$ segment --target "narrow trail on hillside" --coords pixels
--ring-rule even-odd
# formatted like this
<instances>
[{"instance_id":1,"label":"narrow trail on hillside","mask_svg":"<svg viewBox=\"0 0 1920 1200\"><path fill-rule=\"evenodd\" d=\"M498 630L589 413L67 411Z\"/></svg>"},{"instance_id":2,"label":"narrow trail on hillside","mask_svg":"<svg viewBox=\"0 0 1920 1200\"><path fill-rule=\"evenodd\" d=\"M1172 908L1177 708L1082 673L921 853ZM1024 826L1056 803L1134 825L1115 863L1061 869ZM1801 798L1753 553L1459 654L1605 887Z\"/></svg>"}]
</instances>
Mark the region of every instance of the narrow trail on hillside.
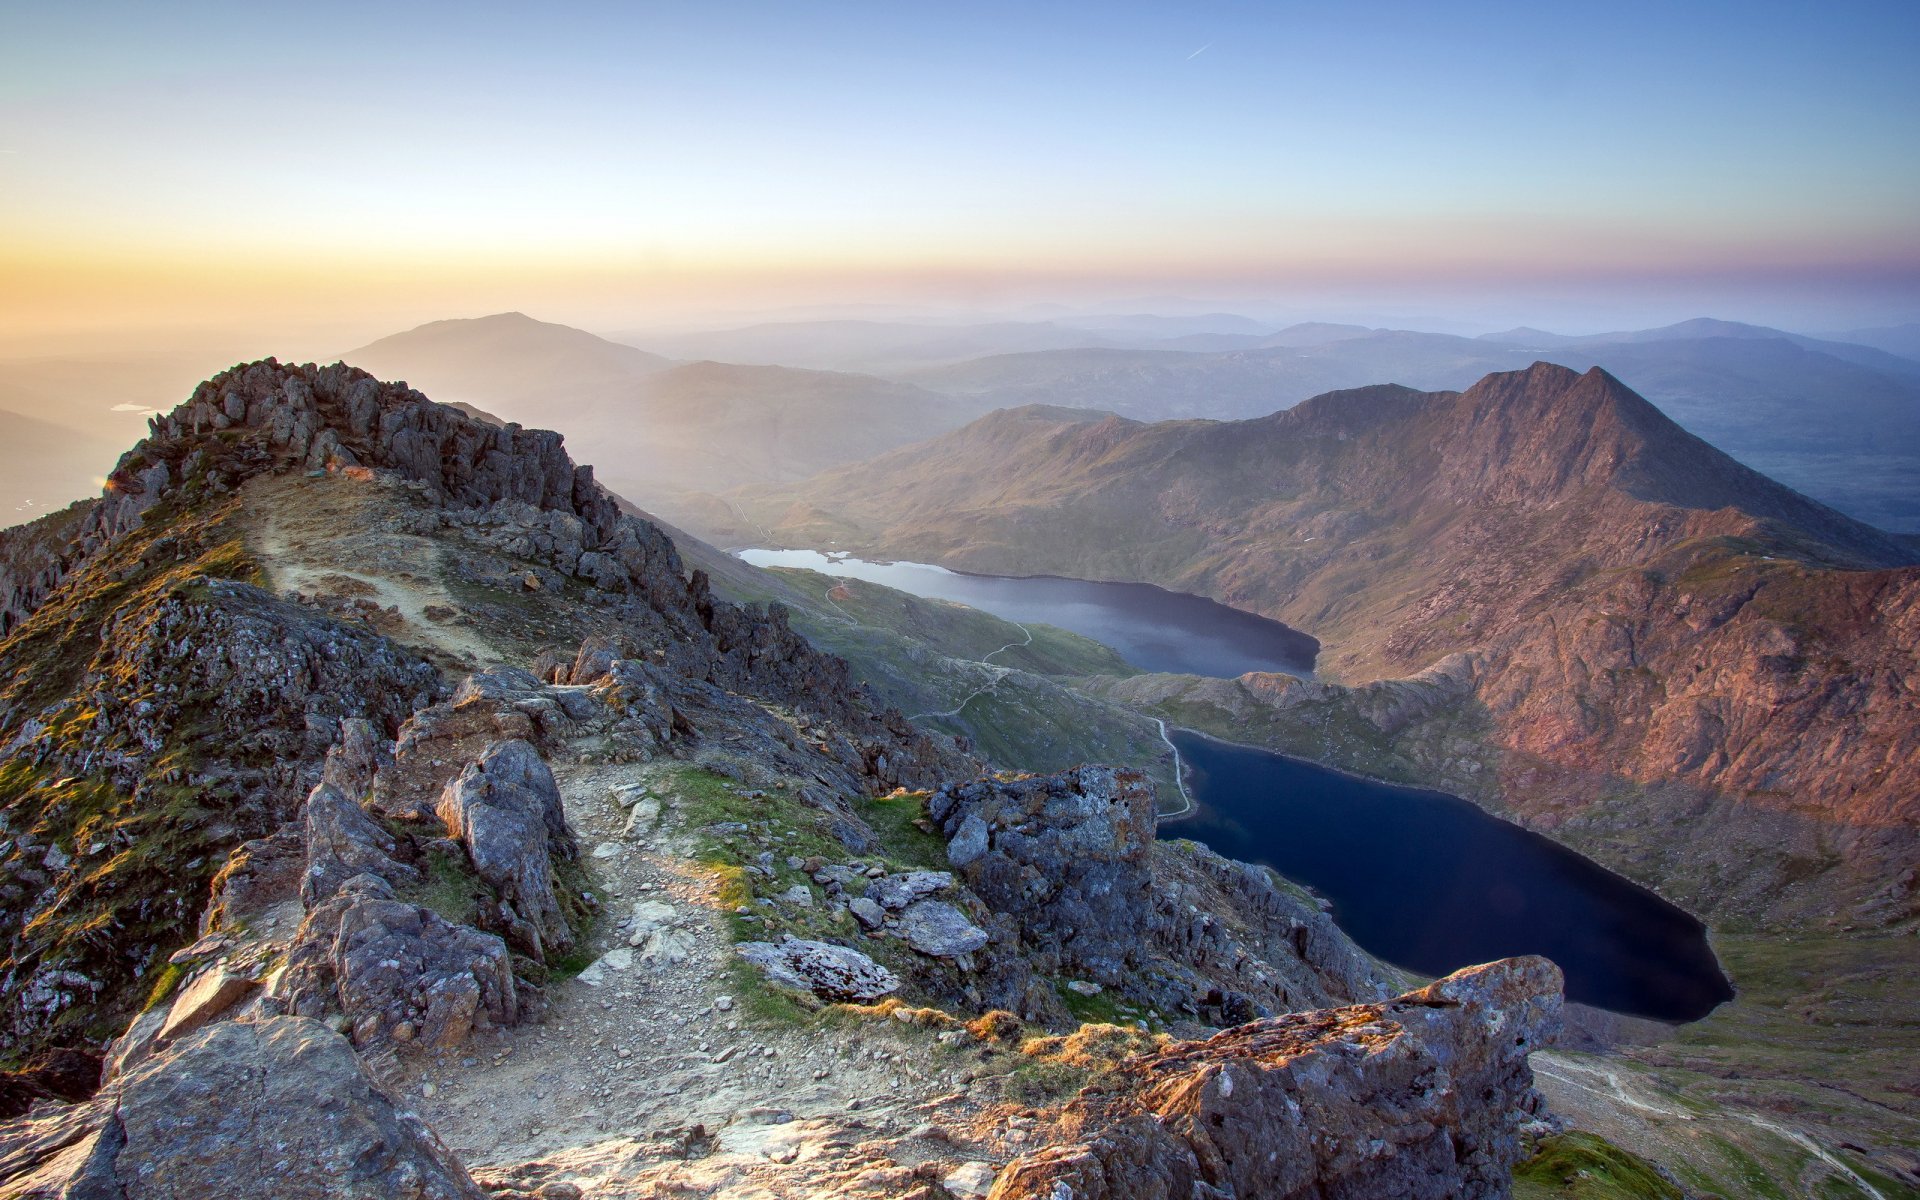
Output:
<instances>
[{"instance_id":1,"label":"narrow trail on hillside","mask_svg":"<svg viewBox=\"0 0 1920 1200\"><path fill-rule=\"evenodd\" d=\"M995 689L1016 668L997 666L989 662L993 657L1008 650L1030 646L1034 640L1030 629L1019 622L1009 622L1020 628L1024 636L1024 641L1007 643L977 660L952 659L957 662L974 662L988 669L992 674L988 682L970 693L951 709L939 712L925 712L912 715L908 719L916 721L928 718L955 718L976 698Z\"/></svg>"},{"instance_id":2,"label":"narrow trail on hillside","mask_svg":"<svg viewBox=\"0 0 1920 1200\"><path fill-rule=\"evenodd\" d=\"M1176 812L1161 814L1162 819L1182 817L1191 814L1197 806L1185 782L1183 758L1179 749L1169 736L1165 720L1157 717L1149 718L1155 722L1161 739L1172 753L1174 778L1182 800L1183 807Z\"/></svg>"}]
</instances>

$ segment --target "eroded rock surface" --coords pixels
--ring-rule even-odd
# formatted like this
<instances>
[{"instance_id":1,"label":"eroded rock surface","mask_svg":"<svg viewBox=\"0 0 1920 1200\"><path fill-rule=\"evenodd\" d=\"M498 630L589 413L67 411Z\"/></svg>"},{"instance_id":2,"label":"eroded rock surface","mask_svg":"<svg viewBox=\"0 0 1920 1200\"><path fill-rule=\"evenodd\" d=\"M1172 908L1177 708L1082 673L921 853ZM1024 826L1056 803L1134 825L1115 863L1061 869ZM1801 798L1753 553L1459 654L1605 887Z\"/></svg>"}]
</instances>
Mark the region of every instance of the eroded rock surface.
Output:
<instances>
[{"instance_id":1,"label":"eroded rock surface","mask_svg":"<svg viewBox=\"0 0 1920 1200\"><path fill-rule=\"evenodd\" d=\"M1064 1125L1076 1140L1018 1159L1000 1174L992 1200L1183 1200L1200 1196L1311 1200L1333 1196L1445 1200L1457 1197L1505 1197L1520 1150L1519 1125L1541 1107L1525 1057L1556 1031L1561 1003L1561 972L1543 958L1520 958L1468 969L1386 1003L1293 1014L1240 1025L1201 1042L1182 1043L1124 1064L1112 1080L1069 1104Z\"/></svg>"},{"instance_id":2,"label":"eroded rock surface","mask_svg":"<svg viewBox=\"0 0 1920 1200\"><path fill-rule=\"evenodd\" d=\"M529 742L514 740L491 746L446 786L436 810L452 836L464 843L477 874L499 895L500 916L513 939L538 959L570 949L574 941L552 871L552 857L576 858L578 851L566 820L552 772Z\"/></svg>"},{"instance_id":3,"label":"eroded rock surface","mask_svg":"<svg viewBox=\"0 0 1920 1200\"><path fill-rule=\"evenodd\" d=\"M194 1200L246 1194L289 1200L483 1200L486 1195L418 1117L402 1110L371 1081L348 1043L318 1022L284 1016L255 1023L222 1022L188 1036L167 1053L135 1069L86 1106L0 1127L0 1177L9 1196L82 1200Z\"/></svg>"},{"instance_id":4,"label":"eroded rock surface","mask_svg":"<svg viewBox=\"0 0 1920 1200\"><path fill-rule=\"evenodd\" d=\"M519 1014L519 998L506 946L498 937L446 921L432 911L394 899L390 886L376 876L360 876L348 881L337 894L308 913L275 994L293 1014L318 1018L336 1011L345 1015L357 1046L370 1047L410 1043L443 1048L457 1045L474 1031L513 1024Z\"/></svg>"}]
</instances>

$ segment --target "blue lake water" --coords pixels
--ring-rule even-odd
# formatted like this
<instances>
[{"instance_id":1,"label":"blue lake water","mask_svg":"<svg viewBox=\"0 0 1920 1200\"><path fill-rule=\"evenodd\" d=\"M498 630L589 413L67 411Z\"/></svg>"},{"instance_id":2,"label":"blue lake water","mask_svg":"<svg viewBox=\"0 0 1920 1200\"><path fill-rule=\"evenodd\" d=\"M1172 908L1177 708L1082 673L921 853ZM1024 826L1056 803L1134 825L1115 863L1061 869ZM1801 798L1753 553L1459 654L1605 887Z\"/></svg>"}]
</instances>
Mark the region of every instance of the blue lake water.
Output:
<instances>
[{"instance_id":1,"label":"blue lake water","mask_svg":"<svg viewBox=\"0 0 1920 1200\"><path fill-rule=\"evenodd\" d=\"M1446 794L1367 781L1267 751L1224 743L1186 731L1171 735L1186 763L1197 812L1162 827L1162 837L1190 837L1231 858L1262 863L1328 897L1340 927L1377 957L1424 974L1441 975L1463 966L1519 954L1545 954L1565 971L1568 998L1608 1010L1672 1021L1696 1020L1733 996L1699 921L1657 895L1540 835L1487 815L1470 803Z\"/></svg>"},{"instance_id":2,"label":"blue lake water","mask_svg":"<svg viewBox=\"0 0 1920 1200\"><path fill-rule=\"evenodd\" d=\"M1198 811L1162 826L1163 837L1192 838L1233 859L1264 863L1330 899L1337 922L1359 945L1388 962L1429 975L1517 954L1546 954L1564 969L1569 998L1608 1010L1672 1021L1696 1020L1733 995L1698 921L1660 897L1562 846L1442 793L1370 782L1277 754L1175 730ZM1010 620L1051 624L1103 642L1142 669L1230 677L1254 670L1309 674L1319 643L1290 627L1205 600L1142 584L971 575L914 563L879 564L809 551L748 550L740 556L754 565L799 567L881 583L914 594L958 601Z\"/></svg>"},{"instance_id":3,"label":"blue lake water","mask_svg":"<svg viewBox=\"0 0 1920 1200\"><path fill-rule=\"evenodd\" d=\"M1231 678L1254 670L1310 676L1319 647L1316 639L1284 624L1196 596L1173 592L1145 583L1087 581L1050 576L1006 577L970 574L911 562L877 563L809 550L740 550L742 560L760 567L796 567L875 582L917 595L952 600L1015 622L1049 624L1104 643L1141 670Z\"/></svg>"}]
</instances>

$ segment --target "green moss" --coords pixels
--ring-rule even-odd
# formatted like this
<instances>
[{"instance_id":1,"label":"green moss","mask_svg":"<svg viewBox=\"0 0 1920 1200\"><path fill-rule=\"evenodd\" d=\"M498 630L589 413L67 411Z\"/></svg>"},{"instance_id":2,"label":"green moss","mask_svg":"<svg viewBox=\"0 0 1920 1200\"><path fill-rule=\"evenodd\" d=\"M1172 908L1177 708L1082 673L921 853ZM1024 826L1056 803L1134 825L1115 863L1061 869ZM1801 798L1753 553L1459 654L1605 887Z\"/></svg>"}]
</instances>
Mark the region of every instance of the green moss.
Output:
<instances>
[{"instance_id":1,"label":"green moss","mask_svg":"<svg viewBox=\"0 0 1920 1200\"><path fill-rule=\"evenodd\" d=\"M167 962L156 974L154 983L145 1001L141 1007L142 1012L150 1011L169 1001L173 994L185 977L186 967Z\"/></svg>"},{"instance_id":2,"label":"green moss","mask_svg":"<svg viewBox=\"0 0 1920 1200\"><path fill-rule=\"evenodd\" d=\"M945 839L921 826L926 821L928 793L918 791L875 798L857 798L854 804L855 811L877 834L890 864L912 869L942 869L946 868Z\"/></svg>"},{"instance_id":3,"label":"green moss","mask_svg":"<svg viewBox=\"0 0 1920 1200\"><path fill-rule=\"evenodd\" d=\"M1533 1155L1514 1170L1514 1196L1519 1200L1545 1200L1550 1197L1566 1197L1581 1200L1684 1200L1682 1191L1661 1176L1647 1161L1593 1134L1577 1130L1540 1140Z\"/></svg>"},{"instance_id":4,"label":"green moss","mask_svg":"<svg viewBox=\"0 0 1920 1200\"><path fill-rule=\"evenodd\" d=\"M1056 989L1065 1007L1075 1019L1083 1024L1103 1024L1133 1026L1143 1015L1138 1009L1120 1002L1114 994L1105 990L1091 995L1084 995L1065 986L1064 982L1056 982Z\"/></svg>"}]
</instances>

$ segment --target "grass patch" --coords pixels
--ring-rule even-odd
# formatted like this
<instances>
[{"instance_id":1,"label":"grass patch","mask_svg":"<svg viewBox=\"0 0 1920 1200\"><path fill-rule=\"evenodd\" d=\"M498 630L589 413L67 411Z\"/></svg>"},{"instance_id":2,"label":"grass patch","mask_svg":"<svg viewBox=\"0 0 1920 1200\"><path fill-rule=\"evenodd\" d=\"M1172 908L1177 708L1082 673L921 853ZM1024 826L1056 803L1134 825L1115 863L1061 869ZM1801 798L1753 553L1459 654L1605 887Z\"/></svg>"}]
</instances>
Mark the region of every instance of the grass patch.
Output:
<instances>
[{"instance_id":1,"label":"grass patch","mask_svg":"<svg viewBox=\"0 0 1920 1200\"><path fill-rule=\"evenodd\" d=\"M1685 1200L1682 1191L1664 1178L1645 1160L1593 1134L1578 1130L1540 1140L1533 1155L1514 1170L1514 1194L1517 1200L1546 1200L1551 1197L1565 1197L1580 1200Z\"/></svg>"},{"instance_id":2,"label":"grass patch","mask_svg":"<svg viewBox=\"0 0 1920 1200\"><path fill-rule=\"evenodd\" d=\"M876 798L857 798L854 804L855 811L878 835L889 863L904 869L946 869L946 839L921 827L920 822L927 822L927 792L897 794Z\"/></svg>"},{"instance_id":3,"label":"grass patch","mask_svg":"<svg viewBox=\"0 0 1920 1200\"><path fill-rule=\"evenodd\" d=\"M153 986L141 1007L141 1012L150 1011L169 1001L186 976L187 970L186 966L165 962L156 974Z\"/></svg>"}]
</instances>

